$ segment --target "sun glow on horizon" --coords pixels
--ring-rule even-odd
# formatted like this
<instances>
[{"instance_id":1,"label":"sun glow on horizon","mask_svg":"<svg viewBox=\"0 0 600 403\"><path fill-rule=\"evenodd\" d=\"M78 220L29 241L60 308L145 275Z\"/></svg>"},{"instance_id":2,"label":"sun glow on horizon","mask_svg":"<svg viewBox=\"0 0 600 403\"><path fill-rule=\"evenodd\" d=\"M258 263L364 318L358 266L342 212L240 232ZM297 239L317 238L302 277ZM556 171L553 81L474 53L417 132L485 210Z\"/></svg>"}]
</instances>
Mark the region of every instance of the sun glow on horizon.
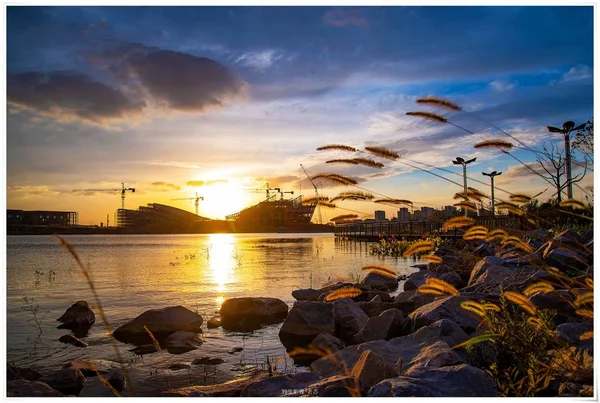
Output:
<instances>
[{"instance_id":1,"label":"sun glow on horizon","mask_svg":"<svg viewBox=\"0 0 600 403\"><path fill-rule=\"evenodd\" d=\"M248 194L244 192L243 186L237 180L230 180L226 182L217 183L198 188L198 195L204 197L204 200L200 200L198 215L214 219L225 219L225 216L241 210L247 206L249 202Z\"/></svg>"}]
</instances>

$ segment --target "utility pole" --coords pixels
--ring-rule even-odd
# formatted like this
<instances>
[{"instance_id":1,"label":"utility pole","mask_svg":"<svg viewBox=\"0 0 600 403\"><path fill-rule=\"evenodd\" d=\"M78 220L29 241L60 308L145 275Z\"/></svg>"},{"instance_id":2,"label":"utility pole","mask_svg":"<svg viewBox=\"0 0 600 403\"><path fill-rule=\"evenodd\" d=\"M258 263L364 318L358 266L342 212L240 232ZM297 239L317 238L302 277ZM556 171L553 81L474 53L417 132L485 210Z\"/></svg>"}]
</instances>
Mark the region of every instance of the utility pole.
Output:
<instances>
[{"instance_id":1,"label":"utility pole","mask_svg":"<svg viewBox=\"0 0 600 403\"><path fill-rule=\"evenodd\" d=\"M471 160L466 160L460 157L457 157L456 159L451 162L456 165L462 165L463 169L464 189L464 196L466 199L468 190L467 181L467 175L466 166L470 163L476 161L476 158L470 159ZM466 217L467 213L467 209L463 208L464 214Z\"/></svg>"},{"instance_id":2,"label":"utility pole","mask_svg":"<svg viewBox=\"0 0 600 403\"><path fill-rule=\"evenodd\" d=\"M488 176L491 178L491 194L492 212L492 216L495 217L495 206L494 185L494 177L502 174L502 172L492 171L494 172L488 173L482 172L483 175Z\"/></svg>"},{"instance_id":3,"label":"utility pole","mask_svg":"<svg viewBox=\"0 0 600 403\"><path fill-rule=\"evenodd\" d=\"M552 133L559 133L564 135L565 151L566 165L567 187L567 195L568 199L573 199L572 179L571 162L571 157L570 136L573 131L577 132L579 130L585 127L585 123L575 127L575 123L572 121L568 121L562 124L562 129L555 127L551 126L547 126L547 130ZM558 195L558 196L560 200L560 195Z\"/></svg>"}]
</instances>

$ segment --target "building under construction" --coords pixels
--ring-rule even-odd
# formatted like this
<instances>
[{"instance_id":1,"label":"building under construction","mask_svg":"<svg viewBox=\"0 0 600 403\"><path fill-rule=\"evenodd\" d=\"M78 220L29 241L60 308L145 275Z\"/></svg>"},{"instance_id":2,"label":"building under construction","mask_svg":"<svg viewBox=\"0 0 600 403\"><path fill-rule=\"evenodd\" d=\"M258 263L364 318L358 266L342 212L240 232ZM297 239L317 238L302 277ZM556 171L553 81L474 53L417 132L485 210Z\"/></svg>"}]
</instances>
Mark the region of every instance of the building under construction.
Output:
<instances>
[{"instance_id":1,"label":"building under construction","mask_svg":"<svg viewBox=\"0 0 600 403\"><path fill-rule=\"evenodd\" d=\"M38 225L47 226L74 226L78 225L78 213L70 211L53 211L39 210L29 211L14 209L7 209L7 225L12 226L23 226L21 225L34 226Z\"/></svg>"},{"instance_id":2,"label":"building under construction","mask_svg":"<svg viewBox=\"0 0 600 403\"><path fill-rule=\"evenodd\" d=\"M146 206L140 206L138 210L120 209L117 212L117 226L122 228L142 230L140 229L154 230L162 232L181 231L187 232L196 229L201 222L207 222L212 220L178 208L156 203L151 203Z\"/></svg>"}]
</instances>

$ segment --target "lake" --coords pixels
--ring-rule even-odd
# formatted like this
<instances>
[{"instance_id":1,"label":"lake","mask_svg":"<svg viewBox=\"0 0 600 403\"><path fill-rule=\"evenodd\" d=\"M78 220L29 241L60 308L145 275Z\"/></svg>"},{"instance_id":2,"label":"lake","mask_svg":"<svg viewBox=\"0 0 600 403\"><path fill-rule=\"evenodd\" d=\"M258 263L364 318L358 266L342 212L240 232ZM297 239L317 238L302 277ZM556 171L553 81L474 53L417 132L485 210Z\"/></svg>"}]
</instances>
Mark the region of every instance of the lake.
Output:
<instances>
[{"instance_id":1,"label":"lake","mask_svg":"<svg viewBox=\"0 0 600 403\"><path fill-rule=\"evenodd\" d=\"M400 258L383 258L369 255L367 244L335 240L333 234L211 234L207 235L92 235L64 237L91 269L95 286L110 324L114 329L149 309L181 305L202 315L205 321L216 314L224 300L235 297L275 297L283 300L291 307L294 302L291 292L298 288L319 287L330 281L358 277L364 265L376 263L384 263L396 268L399 274L409 274L414 261ZM72 359L85 358L116 360L116 353L105 331L88 285L71 255L51 236L7 236L7 361L26 367L33 367L43 374L54 372ZM128 351L134 346L116 342L130 374L136 395L154 395L168 387L217 382L228 379L240 371L265 365L267 356L277 362L277 369L302 372L303 367L295 367L277 337L281 324L268 326L251 333L228 332L221 328L208 330L203 323L204 342L199 349L180 355L173 355L163 352L137 357ZM76 300L86 300L96 313L96 322L84 340L90 346L83 349L59 342L58 338L70 331L56 328L56 320ZM178 371L166 370L173 363L186 363L203 356L216 356L226 360L220 366L199 367ZM41 335L30 311L39 305L37 316L42 330ZM231 355L227 352L235 347L243 347L245 351ZM24 297L33 302L28 308Z\"/></svg>"}]
</instances>

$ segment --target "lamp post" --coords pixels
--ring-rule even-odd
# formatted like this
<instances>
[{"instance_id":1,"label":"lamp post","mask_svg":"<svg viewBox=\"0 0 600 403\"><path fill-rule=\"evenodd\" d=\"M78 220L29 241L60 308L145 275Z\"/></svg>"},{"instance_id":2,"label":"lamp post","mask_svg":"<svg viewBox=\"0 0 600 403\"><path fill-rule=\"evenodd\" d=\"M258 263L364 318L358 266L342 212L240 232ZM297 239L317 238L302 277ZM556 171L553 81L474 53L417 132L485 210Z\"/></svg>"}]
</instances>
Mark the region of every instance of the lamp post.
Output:
<instances>
[{"instance_id":1,"label":"lamp post","mask_svg":"<svg viewBox=\"0 0 600 403\"><path fill-rule=\"evenodd\" d=\"M582 128L585 127L585 123L575 127L575 123L572 121L568 121L562 124L562 129L555 127L551 126L547 126L547 130L552 133L560 133L564 135L565 149L566 168L567 182L567 195L568 199L573 199L572 179L571 168L571 154L570 139L570 135L573 131L577 131ZM560 193L558 196L560 201Z\"/></svg>"},{"instance_id":2,"label":"lamp post","mask_svg":"<svg viewBox=\"0 0 600 403\"><path fill-rule=\"evenodd\" d=\"M495 207L494 186L494 177L502 174L502 172L492 171L494 172L488 173L482 172L483 175L488 176L491 178L491 192L492 212L492 216L495 217Z\"/></svg>"},{"instance_id":3,"label":"lamp post","mask_svg":"<svg viewBox=\"0 0 600 403\"><path fill-rule=\"evenodd\" d=\"M471 163L477 160L475 158L468 160L466 160L460 157L457 157L456 159L451 162L456 165L462 165L463 169L464 189L464 196L466 199L467 195L467 177L466 168L467 164ZM466 217L467 213L467 212L466 208L463 208L464 214Z\"/></svg>"}]
</instances>

